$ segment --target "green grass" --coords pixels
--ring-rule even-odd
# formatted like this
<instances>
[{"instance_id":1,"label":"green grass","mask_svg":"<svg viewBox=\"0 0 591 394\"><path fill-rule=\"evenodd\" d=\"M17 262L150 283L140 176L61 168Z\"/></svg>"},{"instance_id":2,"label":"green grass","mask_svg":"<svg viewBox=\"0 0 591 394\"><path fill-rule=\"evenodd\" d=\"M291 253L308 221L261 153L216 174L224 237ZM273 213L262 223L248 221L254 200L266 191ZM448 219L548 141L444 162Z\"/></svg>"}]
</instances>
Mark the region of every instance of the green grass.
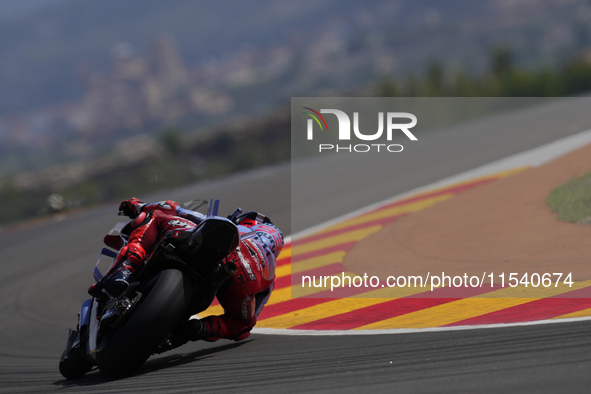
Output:
<instances>
[{"instance_id":1,"label":"green grass","mask_svg":"<svg viewBox=\"0 0 591 394\"><path fill-rule=\"evenodd\" d=\"M572 179L565 184L558 187L548 196L547 201L551 209L558 214L558 218L563 221L570 222L591 224L591 172L580 177L576 177Z\"/></svg>"}]
</instances>

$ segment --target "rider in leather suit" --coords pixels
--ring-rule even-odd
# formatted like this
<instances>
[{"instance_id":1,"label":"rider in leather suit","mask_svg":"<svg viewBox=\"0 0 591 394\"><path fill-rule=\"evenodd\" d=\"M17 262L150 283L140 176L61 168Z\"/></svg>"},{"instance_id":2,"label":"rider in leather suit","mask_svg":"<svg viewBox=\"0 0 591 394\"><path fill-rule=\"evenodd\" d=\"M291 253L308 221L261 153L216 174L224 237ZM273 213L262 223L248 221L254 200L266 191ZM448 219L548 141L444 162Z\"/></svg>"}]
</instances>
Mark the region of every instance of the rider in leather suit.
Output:
<instances>
[{"instance_id":1,"label":"rider in leather suit","mask_svg":"<svg viewBox=\"0 0 591 394\"><path fill-rule=\"evenodd\" d=\"M217 297L225 313L219 316L210 316L200 320L192 319L182 326L171 340L171 347L176 347L190 340L205 339L211 341L221 338L240 340L247 338L261 311L268 300L273 289L275 278L275 260L283 248L283 234L266 216L257 213L253 213L242 218L238 224L238 228L241 234L255 231L255 236L242 240L236 249L222 260L222 264L232 261L238 266L238 270L218 292ZM103 288L111 295L118 295L126 289L134 272L141 266L160 234L171 229L190 230L206 218L202 214L182 208L174 201L164 201L146 205L140 199L132 198L121 203L119 210L125 215L133 219L128 243L123 248L119 237L106 236L104 241L107 245L120 250L113 266L103 279L89 288L89 293L96 297L101 297Z\"/></svg>"}]
</instances>

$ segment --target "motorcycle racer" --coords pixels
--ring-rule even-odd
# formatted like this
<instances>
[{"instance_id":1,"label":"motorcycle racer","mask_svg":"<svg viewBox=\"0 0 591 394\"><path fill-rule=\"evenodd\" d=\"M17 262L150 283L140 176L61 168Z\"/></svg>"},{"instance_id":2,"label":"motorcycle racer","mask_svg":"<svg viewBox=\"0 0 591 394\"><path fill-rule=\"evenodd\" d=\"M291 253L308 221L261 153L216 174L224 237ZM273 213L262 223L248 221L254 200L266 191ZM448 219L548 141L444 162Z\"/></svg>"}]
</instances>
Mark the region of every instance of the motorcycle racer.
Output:
<instances>
[{"instance_id":1,"label":"motorcycle racer","mask_svg":"<svg viewBox=\"0 0 591 394\"><path fill-rule=\"evenodd\" d=\"M189 320L177 330L169 341L167 350L181 345L190 340L206 339L212 341L221 338L240 340L247 338L255 324L258 316L271 295L275 279L275 260L283 246L283 236L280 230L264 215L254 212L250 212L237 218L236 223L241 234L251 234L241 240L238 247L221 261L222 265L233 261L239 269L218 291L217 298L224 311L224 315ZM127 288L133 275L141 266L160 235L171 230L192 231L205 219L205 215L183 208L175 202L170 200L147 204L136 198L121 202L119 209L122 214L132 218L131 231L127 245L118 237L108 235L104 238L106 244L120 251L107 275L100 281L90 287L88 292L95 297L103 296L103 289L110 295L117 296Z\"/></svg>"}]
</instances>

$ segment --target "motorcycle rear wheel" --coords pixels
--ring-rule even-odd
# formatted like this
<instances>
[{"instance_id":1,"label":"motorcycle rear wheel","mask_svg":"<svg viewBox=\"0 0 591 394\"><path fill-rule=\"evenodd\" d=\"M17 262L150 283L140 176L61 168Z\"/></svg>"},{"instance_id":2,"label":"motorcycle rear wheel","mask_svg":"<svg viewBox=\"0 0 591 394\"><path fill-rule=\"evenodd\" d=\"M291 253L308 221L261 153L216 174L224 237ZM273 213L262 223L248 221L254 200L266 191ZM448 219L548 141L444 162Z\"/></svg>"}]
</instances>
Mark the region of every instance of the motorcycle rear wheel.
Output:
<instances>
[{"instance_id":1,"label":"motorcycle rear wheel","mask_svg":"<svg viewBox=\"0 0 591 394\"><path fill-rule=\"evenodd\" d=\"M190 281L181 271L174 269L169 269L161 272L158 279L149 293L130 318L108 343L97 353L96 362L99 369L105 376L116 379L133 374L146 361L178 321L191 298L192 288Z\"/></svg>"}]
</instances>

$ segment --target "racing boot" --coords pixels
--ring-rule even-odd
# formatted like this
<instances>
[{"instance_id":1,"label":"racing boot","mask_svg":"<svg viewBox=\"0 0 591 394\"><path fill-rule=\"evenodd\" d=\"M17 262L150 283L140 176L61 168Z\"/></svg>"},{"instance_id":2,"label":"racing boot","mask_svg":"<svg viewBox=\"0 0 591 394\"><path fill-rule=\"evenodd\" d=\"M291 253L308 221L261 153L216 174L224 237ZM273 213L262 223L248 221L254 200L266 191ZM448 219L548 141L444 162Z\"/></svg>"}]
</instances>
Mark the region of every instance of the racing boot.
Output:
<instances>
[{"instance_id":1,"label":"racing boot","mask_svg":"<svg viewBox=\"0 0 591 394\"><path fill-rule=\"evenodd\" d=\"M192 319L188 321L180 327L178 334L178 340L182 342L183 344L189 341L195 341L203 339L212 336L213 334L210 323L208 322L209 318L203 319Z\"/></svg>"},{"instance_id":2,"label":"racing boot","mask_svg":"<svg viewBox=\"0 0 591 394\"><path fill-rule=\"evenodd\" d=\"M203 320L191 319L176 327L174 331L168 335L162 343L158 347L155 352L157 354L165 352L181 346L190 341L195 341L201 339L205 339L205 337L211 335L209 324Z\"/></svg>"},{"instance_id":3,"label":"racing boot","mask_svg":"<svg viewBox=\"0 0 591 394\"><path fill-rule=\"evenodd\" d=\"M181 338L186 342L191 341L204 340L210 342L215 342L221 338L230 339L236 341L240 341L249 337L252 327L248 327L227 315L220 316L209 316L200 320L189 320L186 324L182 326L179 333Z\"/></svg>"},{"instance_id":4,"label":"racing boot","mask_svg":"<svg viewBox=\"0 0 591 394\"><path fill-rule=\"evenodd\" d=\"M103 288L110 296L117 297L125 291L131 282L130 278L131 278L135 271L135 267L127 261L124 261L116 270L108 274L98 282L90 286L88 292L92 297L105 299L109 296L103 293Z\"/></svg>"},{"instance_id":5,"label":"racing boot","mask_svg":"<svg viewBox=\"0 0 591 394\"><path fill-rule=\"evenodd\" d=\"M190 341L204 340L210 342L214 342L222 338L240 341L249 337L252 327L245 326L239 323L232 318L229 319L231 325L234 330L229 331L225 320L228 320L228 316L209 316L203 319L192 319L185 322L166 338L161 345L157 348L156 353L162 353L181 346Z\"/></svg>"},{"instance_id":6,"label":"racing boot","mask_svg":"<svg viewBox=\"0 0 591 394\"><path fill-rule=\"evenodd\" d=\"M247 325L228 314L225 314L220 316L210 316L205 319L209 325L210 329L206 336L203 339L210 342L218 340L220 338L228 339L236 341L240 341L248 338L253 327Z\"/></svg>"}]
</instances>

